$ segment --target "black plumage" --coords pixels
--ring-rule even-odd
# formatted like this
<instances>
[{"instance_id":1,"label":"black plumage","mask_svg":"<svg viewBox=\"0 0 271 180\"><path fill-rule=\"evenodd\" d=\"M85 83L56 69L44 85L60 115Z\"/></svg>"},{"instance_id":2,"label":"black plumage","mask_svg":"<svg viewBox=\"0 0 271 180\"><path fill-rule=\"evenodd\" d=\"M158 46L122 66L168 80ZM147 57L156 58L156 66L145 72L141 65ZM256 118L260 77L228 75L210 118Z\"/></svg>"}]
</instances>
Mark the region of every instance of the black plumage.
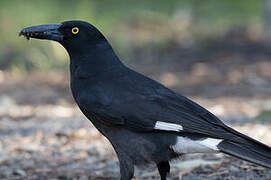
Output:
<instances>
[{"instance_id":1,"label":"black plumage","mask_svg":"<svg viewBox=\"0 0 271 180\"><path fill-rule=\"evenodd\" d=\"M271 168L271 148L228 127L215 116L204 108L187 98L167 88L161 84L126 67L119 59L106 39L94 26L82 21L68 21L60 24L35 26L23 29L20 33L28 38L46 39L58 41L68 52L70 56L71 89L74 98L79 107L84 114L95 126L112 144L117 154L120 164L121 180L132 179L134 171L134 165L149 163L156 163L162 180L165 179L170 170L169 161L183 154L201 152L223 152L257 164L266 167Z\"/></svg>"}]
</instances>

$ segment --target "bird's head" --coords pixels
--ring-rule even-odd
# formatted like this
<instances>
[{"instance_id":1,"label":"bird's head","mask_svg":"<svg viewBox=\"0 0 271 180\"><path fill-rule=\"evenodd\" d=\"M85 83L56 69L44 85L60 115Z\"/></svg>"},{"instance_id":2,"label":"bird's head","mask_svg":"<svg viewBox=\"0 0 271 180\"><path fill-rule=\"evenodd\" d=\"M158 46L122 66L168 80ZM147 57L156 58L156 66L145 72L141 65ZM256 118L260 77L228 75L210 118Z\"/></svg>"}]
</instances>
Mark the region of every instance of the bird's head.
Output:
<instances>
[{"instance_id":1,"label":"bird's head","mask_svg":"<svg viewBox=\"0 0 271 180\"><path fill-rule=\"evenodd\" d=\"M118 66L122 64L109 43L99 30L92 25L86 22L82 21L66 21L59 24L49 24L33 26L22 29L19 34L29 39L31 38L51 40L59 42L67 51L70 56L71 64L72 68L76 68L80 64L84 64L81 66L89 67L93 71L99 71L116 65Z\"/></svg>"},{"instance_id":2,"label":"bird's head","mask_svg":"<svg viewBox=\"0 0 271 180\"><path fill-rule=\"evenodd\" d=\"M78 50L80 52L81 47L82 48L87 46L85 45L96 45L104 41L106 41L104 36L99 31L99 30L92 25L86 22L82 21L66 21L59 24L48 24L33 26L25 28L20 31L19 36L24 36L28 39L32 38L39 39L43 39L56 41L63 45L67 50L71 49L74 51Z\"/></svg>"}]
</instances>

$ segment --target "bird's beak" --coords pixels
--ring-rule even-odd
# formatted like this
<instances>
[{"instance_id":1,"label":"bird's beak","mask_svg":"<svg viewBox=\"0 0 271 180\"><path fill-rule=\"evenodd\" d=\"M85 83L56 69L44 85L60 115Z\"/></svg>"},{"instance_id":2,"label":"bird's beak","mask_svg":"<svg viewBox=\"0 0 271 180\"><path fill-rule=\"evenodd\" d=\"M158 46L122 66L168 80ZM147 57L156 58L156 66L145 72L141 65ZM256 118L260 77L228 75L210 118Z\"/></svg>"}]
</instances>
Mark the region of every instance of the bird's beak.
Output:
<instances>
[{"instance_id":1,"label":"bird's beak","mask_svg":"<svg viewBox=\"0 0 271 180\"><path fill-rule=\"evenodd\" d=\"M60 28L61 24L44 24L46 25L41 25L33 26L25 28L20 31L19 36L23 35L25 37L28 39L33 38L40 39L44 39L58 41L58 42L62 41L64 36L63 35L59 30L59 26Z\"/></svg>"}]
</instances>

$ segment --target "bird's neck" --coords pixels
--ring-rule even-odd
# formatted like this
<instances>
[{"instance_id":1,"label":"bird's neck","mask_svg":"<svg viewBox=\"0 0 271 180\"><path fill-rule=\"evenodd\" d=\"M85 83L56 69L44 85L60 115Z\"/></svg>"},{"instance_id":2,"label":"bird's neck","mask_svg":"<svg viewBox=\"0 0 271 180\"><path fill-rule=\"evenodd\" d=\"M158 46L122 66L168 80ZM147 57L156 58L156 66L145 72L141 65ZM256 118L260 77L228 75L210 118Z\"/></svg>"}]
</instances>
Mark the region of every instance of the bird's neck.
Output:
<instances>
[{"instance_id":1,"label":"bird's neck","mask_svg":"<svg viewBox=\"0 0 271 180\"><path fill-rule=\"evenodd\" d=\"M119 59L110 45L106 42L105 43L95 44L90 44L86 46L83 47L85 48L78 49L75 51L69 51L69 49L67 49L69 53L70 57L70 66L71 74L73 74L76 70L79 67L84 69L91 73L99 73L115 67L118 66L123 66L123 65Z\"/></svg>"}]
</instances>

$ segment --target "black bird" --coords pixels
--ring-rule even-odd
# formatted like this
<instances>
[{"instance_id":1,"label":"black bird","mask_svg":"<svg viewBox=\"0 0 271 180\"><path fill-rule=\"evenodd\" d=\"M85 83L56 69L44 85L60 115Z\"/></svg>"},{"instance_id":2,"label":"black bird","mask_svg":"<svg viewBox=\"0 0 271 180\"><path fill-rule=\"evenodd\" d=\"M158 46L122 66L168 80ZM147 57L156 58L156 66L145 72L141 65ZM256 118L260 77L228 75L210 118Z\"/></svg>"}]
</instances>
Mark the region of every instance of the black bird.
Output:
<instances>
[{"instance_id":1,"label":"black bird","mask_svg":"<svg viewBox=\"0 0 271 180\"><path fill-rule=\"evenodd\" d=\"M73 97L81 110L84 114L95 126L111 143L115 150L119 160L120 168L121 180L128 180L132 178L134 173L134 165L138 165L148 163L156 163L162 180L165 180L167 175L170 171L169 161L184 154L191 153L199 153L222 152L271 169L271 148L249 137L242 134L227 126L214 115L196 103L185 97L167 88L161 84L147 77L128 68L121 62L108 42L101 32L92 25L86 22L80 21L67 21L59 24L42 25L25 28L19 34L28 38L45 39L57 41L66 49L70 57L71 88Z\"/></svg>"}]
</instances>

